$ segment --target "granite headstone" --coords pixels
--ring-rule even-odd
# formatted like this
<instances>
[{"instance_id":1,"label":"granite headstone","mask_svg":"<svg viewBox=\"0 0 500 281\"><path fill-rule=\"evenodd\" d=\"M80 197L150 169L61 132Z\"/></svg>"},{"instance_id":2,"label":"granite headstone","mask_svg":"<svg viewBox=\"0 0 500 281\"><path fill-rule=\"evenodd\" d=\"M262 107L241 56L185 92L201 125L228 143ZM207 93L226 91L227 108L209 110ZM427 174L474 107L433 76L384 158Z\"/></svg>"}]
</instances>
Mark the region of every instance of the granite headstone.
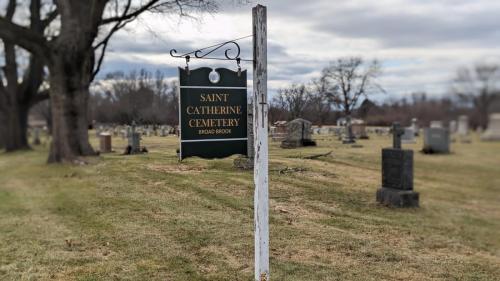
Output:
<instances>
[{"instance_id":1,"label":"granite headstone","mask_svg":"<svg viewBox=\"0 0 500 281\"><path fill-rule=\"evenodd\" d=\"M299 118L291 121L287 123L287 133L285 139L282 141L281 146L283 148L295 148L305 146L315 146L316 144L311 138L311 130L312 122Z\"/></svg>"},{"instance_id":2,"label":"granite headstone","mask_svg":"<svg viewBox=\"0 0 500 281\"><path fill-rule=\"evenodd\" d=\"M415 137L415 133L413 129L414 128L409 127L408 128L404 128L404 132L402 136L401 137L402 142L405 143L414 143L416 142Z\"/></svg>"},{"instance_id":3,"label":"granite headstone","mask_svg":"<svg viewBox=\"0 0 500 281\"><path fill-rule=\"evenodd\" d=\"M448 129L442 128L424 128L424 143L423 152L431 154L434 153L450 153L450 135Z\"/></svg>"},{"instance_id":4,"label":"granite headstone","mask_svg":"<svg viewBox=\"0 0 500 281\"><path fill-rule=\"evenodd\" d=\"M400 127L399 123L394 123L392 128L393 136L393 147L382 149L382 187L377 190L376 197L377 202L392 207L419 207L419 193L413 191L413 150L406 150L401 148L401 137L404 133L404 130Z\"/></svg>"},{"instance_id":5,"label":"granite headstone","mask_svg":"<svg viewBox=\"0 0 500 281\"><path fill-rule=\"evenodd\" d=\"M491 114L489 120L488 129L482 134L481 139L481 140L486 141L500 141L500 113L494 113L496 114Z\"/></svg>"}]
</instances>

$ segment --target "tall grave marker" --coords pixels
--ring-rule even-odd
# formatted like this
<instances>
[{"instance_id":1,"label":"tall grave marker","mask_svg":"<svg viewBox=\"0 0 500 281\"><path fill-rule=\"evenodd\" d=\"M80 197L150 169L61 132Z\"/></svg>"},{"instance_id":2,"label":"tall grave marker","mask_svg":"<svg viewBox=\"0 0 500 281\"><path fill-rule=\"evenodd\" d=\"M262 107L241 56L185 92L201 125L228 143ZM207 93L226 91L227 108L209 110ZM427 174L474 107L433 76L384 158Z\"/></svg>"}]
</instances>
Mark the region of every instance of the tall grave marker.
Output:
<instances>
[{"instance_id":1,"label":"tall grave marker","mask_svg":"<svg viewBox=\"0 0 500 281\"><path fill-rule=\"evenodd\" d=\"M128 128L127 135L128 141L128 145L126 149L125 154L136 154L140 153L140 145L141 135L140 133L136 131L136 125L135 121L133 121L131 127Z\"/></svg>"},{"instance_id":2,"label":"tall grave marker","mask_svg":"<svg viewBox=\"0 0 500 281\"><path fill-rule=\"evenodd\" d=\"M382 187L377 190L376 197L377 202L393 207L419 207L419 194L413 191L413 150L404 150L401 146L401 137L404 133L404 129L400 127L399 123L393 123L393 147L382 149Z\"/></svg>"},{"instance_id":3,"label":"tall grave marker","mask_svg":"<svg viewBox=\"0 0 500 281\"><path fill-rule=\"evenodd\" d=\"M458 119L458 127L457 132L459 136L464 137L468 135L469 133L469 123L468 116L466 115L460 115Z\"/></svg>"},{"instance_id":4,"label":"tall grave marker","mask_svg":"<svg viewBox=\"0 0 500 281\"><path fill-rule=\"evenodd\" d=\"M490 115L489 120L488 128L481 137L481 140L486 141L500 141L500 113L495 113Z\"/></svg>"}]
</instances>

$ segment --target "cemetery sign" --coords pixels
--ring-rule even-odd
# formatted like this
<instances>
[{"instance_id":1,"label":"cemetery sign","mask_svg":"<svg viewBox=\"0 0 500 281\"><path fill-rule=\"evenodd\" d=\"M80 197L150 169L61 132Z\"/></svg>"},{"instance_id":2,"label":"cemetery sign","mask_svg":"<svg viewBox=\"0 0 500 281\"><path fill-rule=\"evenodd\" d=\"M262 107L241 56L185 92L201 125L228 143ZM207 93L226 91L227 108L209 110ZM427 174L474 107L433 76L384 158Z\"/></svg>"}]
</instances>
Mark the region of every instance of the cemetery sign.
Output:
<instances>
[{"instance_id":1,"label":"cemetery sign","mask_svg":"<svg viewBox=\"0 0 500 281\"><path fill-rule=\"evenodd\" d=\"M252 155L254 163L254 230L255 242L254 263L255 281L268 281L270 277L269 266L269 186L268 163L268 118L267 75L267 10L265 6L257 5L252 10L252 23L253 34L214 45L179 55L175 49L170 49L170 56L186 59L186 68L179 68L180 88L179 108L180 138L180 148L179 155L181 160L187 157L196 156L207 158L220 158L235 154ZM253 133L247 134L248 121L247 106L246 71L242 71L240 65L241 60L253 63L252 125ZM189 62L191 58L230 61L235 61L238 68L237 72L222 68L214 69L209 68L189 69ZM236 41L253 37L253 59L240 59L240 48ZM224 58L209 55L225 47ZM247 151L249 134L252 138L253 153Z\"/></svg>"},{"instance_id":2,"label":"cemetery sign","mask_svg":"<svg viewBox=\"0 0 500 281\"><path fill-rule=\"evenodd\" d=\"M180 151L179 156L181 160L187 157L196 156L204 158L221 158L236 154L247 155L247 72L240 70L236 72L225 68L214 69L206 67L202 67L194 70L179 68L180 94L179 108L180 126Z\"/></svg>"}]
</instances>

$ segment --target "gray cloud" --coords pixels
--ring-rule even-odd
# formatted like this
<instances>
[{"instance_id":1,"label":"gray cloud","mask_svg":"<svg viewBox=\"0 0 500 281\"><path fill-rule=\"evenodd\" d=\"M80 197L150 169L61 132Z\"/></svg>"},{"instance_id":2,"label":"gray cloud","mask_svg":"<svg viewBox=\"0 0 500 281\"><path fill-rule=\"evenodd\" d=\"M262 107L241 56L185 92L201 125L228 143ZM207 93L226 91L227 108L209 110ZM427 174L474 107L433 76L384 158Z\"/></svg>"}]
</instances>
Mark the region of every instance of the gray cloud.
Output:
<instances>
[{"instance_id":1,"label":"gray cloud","mask_svg":"<svg viewBox=\"0 0 500 281\"><path fill-rule=\"evenodd\" d=\"M350 38L373 39L379 42L385 47L423 47L452 46L458 44L462 46L497 46L500 41L500 33L498 27L498 9L489 9L486 5L483 9L470 12L449 10L446 14L439 10L425 10L425 13L416 13L402 7L398 10L384 10L382 6L377 8L369 7L361 7L345 8L328 16L324 12L321 22L315 24L318 31L331 33L343 37Z\"/></svg>"},{"instance_id":2,"label":"gray cloud","mask_svg":"<svg viewBox=\"0 0 500 281\"><path fill-rule=\"evenodd\" d=\"M286 83L307 82L333 59L346 55L361 55L368 59L376 57L381 58L385 70L381 80L391 96L415 91L444 92L457 67L461 65L473 64L478 60L486 58L500 61L500 32L497 21L500 2L485 0L442 0L438 1L424 0L341 1L321 0L310 1L296 0L270 0L261 2L268 6L269 38L268 47L269 81L271 93ZM183 66L185 62L166 59L169 50L174 47L180 52L189 51L238 36L244 36L251 24L251 5L233 5L238 1L225 0L218 14L205 16L201 22L192 22L190 26L195 26L188 37L175 28L164 28L163 22L158 23L145 16L140 24L148 28L131 28L132 32L121 32L111 40L110 55L103 66L103 73L107 71L145 68L149 70L164 70L174 78L177 74L176 65ZM212 61L193 61L191 66L236 67L232 63ZM240 42L242 58L251 58L251 38ZM207 39L203 31L193 32L198 28L202 31L206 22L216 31ZM219 26L215 23L225 17L226 21ZM243 63L244 68L251 68L251 64ZM159 33L153 35L152 30Z\"/></svg>"}]
</instances>

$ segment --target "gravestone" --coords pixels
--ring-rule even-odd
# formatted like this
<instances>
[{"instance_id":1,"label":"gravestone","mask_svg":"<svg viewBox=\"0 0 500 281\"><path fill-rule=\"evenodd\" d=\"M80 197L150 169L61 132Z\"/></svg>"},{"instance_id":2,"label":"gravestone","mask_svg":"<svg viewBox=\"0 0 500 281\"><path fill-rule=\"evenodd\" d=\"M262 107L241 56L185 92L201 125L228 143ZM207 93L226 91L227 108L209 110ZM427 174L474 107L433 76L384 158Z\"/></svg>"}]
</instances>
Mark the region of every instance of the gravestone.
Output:
<instances>
[{"instance_id":1,"label":"gravestone","mask_svg":"<svg viewBox=\"0 0 500 281\"><path fill-rule=\"evenodd\" d=\"M453 120L452 119L449 123L449 130L450 134L453 134L457 132L457 121Z\"/></svg>"},{"instance_id":2,"label":"gravestone","mask_svg":"<svg viewBox=\"0 0 500 281\"><path fill-rule=\"evenodd\" d=\"M450 153L450 135L448 130L443 128L424 128L424 146L422 151L427 154L440 153Z\"/></svg>"},{"instance_id":3,"label":"gravestone","mask_svg":"<svg viewBox=\"0 0 500 281\"><path fill-rule=\"evenodd\" d=\"M430 128L443 128L443 122L441 121L431 121L430 124Z\"/></svg>"},{"instance_id":4,"label":"gravestone","mask_svg":"<svg viewBox=\"0 0 500 281\"><path fill-rule=\"evenodd\" d=\"M281 146L283 148L294 148L306 146L316 146L316 144L311 138L311 130L312 122L308 121L301 118L298 118L287 123L287 134L284 140L282 141Z\"/></svg>"},{"instance_id":5,"label":"gravestone","mask_svg":"<svg viewBox=\"0 0 500 281\"><path fill-rule=\"evenodd\" d=\"M419 136L419 131L418 120L417 118L413 118L411 121L411 128L413 129L415 136Z\"/></svg>"},{"instance_id":6,"label":"gravestone","mask_svg":"<svg viewBox=\"0 0 500 281\"><path fill-rule=\"evenodd\" d=\"M96 129L95 134L96 132L96 137L99 137L101 133L101 131L102 133L104 129L102 125L98 125L100 126Z\"/></svg>"},{"instance_id":7,"label":"gravestone","mask_svg":"<svg viewBox=\"0 0 500 281\"><path fill-rule=\"evenodd\" d=\"M462 115L458 117L457 134L460 141L460 142L465 143L469 143L472 141L470 136L469 135L469 123L468 116L464 115Z\"/></svg>"},{"instance_id":8,"label":"gravestone","mask_svg":"<svg viewBox=\"0 0 500 281\"><path fill-rule=\"evenodd\" d=\"M350 117L346 117L345 120L345 135L342 140L342 143L345 144L353 144L356 142L354 136L352 128L352 121Z\"/></svg>"},{"instance_id":9,"label":"gravestone","mask_svg":"<svg viewBox=\"0 0 500 281\"><path fill-rule=\"evenodd\" d=\"M40 137L40 129L38 128L34 128L33 136L34 134L33 140L34 138L33 144L35 145L39 145L41 144Z\"/></svg>"},{"instance_id":10,"label":"gravestone","mask_svg":"<svg viewBox=\"0 0 500 281\"><path fill-rule=\"evenodd\" d=\"M161 126L160 131L160 136L162 137L166 137L168 135L168 131L166 127L165 126Z\"/></svg>"},{"instance_id":11,"label":"gravestone","mask_svg":"<svg viewBox=\"0 0 500 281\"><path fill-rule=\"evenodd\" d=\"M128 127L127 125L126 129L122 129L120 132L122 139L126 139L128 136Z\"/></svg>"},{"instance_id":12,"label":"gravestone","mask_svg":"<svg viewBox=\"0 0 500 281\"><path fill-rule=\"evenodd\" d=\"M272 141L283 141L287 133L287 128L286 126L287 122L285 121L276 121L270 128L270 133Z\"/></svg>"},{"instance_id":13,"label":"gravestone","mask_svg":"<svg viewBox=\"0 0 500 281\"><path fill-rule=\"evenodd\" d=\"M352 124L352 131L355 137L359 139L369 139L368 135L366 131L366 124Z\"/></svg>"},{"instance_id":14,"label":"gravestone","mask_svg":"<svg viewBox=\"0 0 500 281\"><path fill-rule=\"evenodd\" d=\"M106 132L100 134L100 153L108 153L112 152L112 138L110 133Z\"/></svg>"},{"instance_id":15,"label":"gravestone","mask_svg":"<svg viewBox=\"0 0 500 281\"><path fill-rule=\"evenodd\" d=\"M467 136L469 132L468 116L464 115L460 115L458 119L458 125L457 132L459 136Z\"/></svg>"},{"instance_id":16,"label":"gravestone","mask_svg":"<svg viewBox=\"0 0 500 281\"><path fill-rule=\"evenodd\" d=\"M405 143L416 143L415 137L415 133L413 129L414 128L408 127L410 128L404 128L404 133L401 137L402 142Z\"/></svg>"},{"instance_id":17,"label":"gravestone","mask_svg":"<svg viewBox=\"0 0 500 281\"><path fill-rule=\"evenodd\" d=\"M376 195L377 202L392 207L419 207L419 193L413 191L413 150L405 150L401 148L401 137L404 133L404 130L400 127L399 123L394 123L392 128L393 136L393 147L382 149L382 187L377 190Z\"/></svg>"},{"instance_id":18,"label":"gravestone","mask_svg":"<svg viewBox=\"0 0 500 281\"><path fill-rule=\"evenodd\" d=\"M141 135L140 133L136 131L136 126L135 122L132 122L132 126L130 127L127 136L128 134L128 145L125 154L136 154L141 153L140 145Z\"/></svg>"},{"instance_id":19,"label":"gravestone","mask_svg":"<svg viewBox=\"0 0 500 281\"><path fill-rule=\"evenodd\" d=\"M500 141L500 113L494 113L496 114L491 114L489 120L488 128L481 137L481 140L486 141Z\"/></svg>"}]
</instances>

